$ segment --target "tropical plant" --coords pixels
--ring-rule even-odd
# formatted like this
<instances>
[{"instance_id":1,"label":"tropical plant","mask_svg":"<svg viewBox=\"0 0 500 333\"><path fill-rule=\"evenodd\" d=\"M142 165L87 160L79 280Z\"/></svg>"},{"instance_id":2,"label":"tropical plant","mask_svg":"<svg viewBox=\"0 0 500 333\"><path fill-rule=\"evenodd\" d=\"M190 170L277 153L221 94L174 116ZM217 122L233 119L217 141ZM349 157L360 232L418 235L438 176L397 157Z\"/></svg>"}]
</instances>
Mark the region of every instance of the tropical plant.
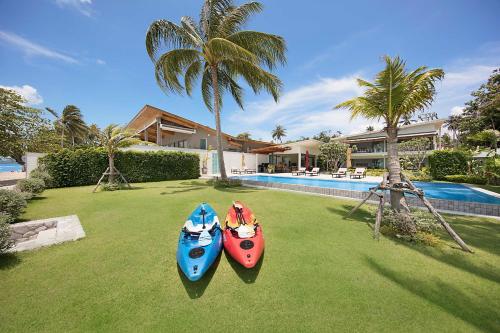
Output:
<instances>
[{"instance_id":1,"label":"tropical plant","mask_svg":"<svg viewBox=\"0 0 500 333\"><path fill-rule=\"evenodd\" d=\"M403 116L411 116L417 112L423 110L431 105L435 94L435 82L445 77L442 69L432 69L422 66L410 72L406 71L406 63L399 57L392 58L385 55L385 69L377 74L373 83L358 78L358 84L366 89L363 96L357 97L339 104L335 108L346 108L350 110L352 117L363 116L369 119L384 120L387 137L389 167L389 183L393 185L401 182L401 171L397 145L398 123ZM403 192L391 191L391 205L394 210L399 211L402 204L405 205Z\"/></svg>"},{"instance_id":2,"label":"tropical plant","mask_svg":"<svg viewBox=\"0 0 500 333\"><path fill-rule=\"evenodd\" d=\"M109 175L108 180L109 183L113 183L115 179L116 171L114 160L116 154L119 148L124 148L142 142L141 140L136 137L136 132L130 129L114 124L110 124L100 133L99 137L100 145L104 147L106 150L108 158Z\"/></svg>"},{"instance_id":3,"label":"tropical plant","mask_svg":"<svg viewBox=\"0 0 500 333\"><path fill-rule=\"evenodd\" d=\"M14 245L14 241L11 238L11 233L9 223L9 218L7 215L0 212L0 254L4 253Z\"/></svg>"},{"instance_id":4,"label":"tropical plant","mask_svg":"<svg viewBox=\"0 0 500 333\"><path fill-rule=\"evenodd\" d=\"M56 122L57 126L60 128L61 134L61 146L63 149L64 145L65 133L69 134L73 147L75 144L75 138L81 138L85 136L88 131L88 128L83 119L83 116L79 108L73 105L67 105L63 110L60 116L57 112L52 109L47 107L46 110L50 113L57 119Z\"/></svg>"},{"instance_id":5,"label":"tropical plant","mask_svg":"<svg viewBox=\"0 0 500 333\"><path fill-rule=\"evenodd\" d=\"M335 170L343 164L346 160L347 156L347 151L350 145L337 141L329 141L331 142L321 144L319 148L320 152L320 156L322 160L326 161L327 170Z\"/></svg>"},{"instance_id":6,"label":"tropical plant","mask_svg":"<svg viewBox=\"0 0 500 333\"><path fill-rule=\"evenodd\" d=\"M5 214L7 217L9 223L14 221L17 217L18 218L27 204L25 198L19 192L5 189L0 189L0 214Z\"/></svg>"},{"instance_id":7,"label":"tropical plant","mask_svg":"<svg viewBox=\"0 0 500 333\"><path fill-rule=\"evenodd\" d=\"M282 138L286 136L286 130L283 126L279 125L275 125L277 126L272 130L272 136L273 140L279 140L281 144L282 142Z\"/></svg>"},{"instance_id":8,"label":"tropical plant","mask_svg":"<svg viewBox=\"0 0 500 333\"><path fill-rule=\"evenodd\" d=\"M219 168L222 180L227 178L223 157L220 115L224 93L230 93L238 105L243 108L243 89L237 82L238 78L243 78L255 93L265 89L277 102L282 85L278 77L265 70L262 65L272 70L278 63L285 64L285 40L280 36L254 31L240 30L252 15L262 11L262 5L257 2L250 2L236 7L231 0L204 0L198 24L192 17L182 17L180 25L164 20L157 20L150 25L146 37L146 49L155 66L155 74L158 85L166 92L181 93L185 90L186 94L191 95L195 81L201 77L201 89L204 102L207 107L215 115ZM169 48L167 52L158 55L164 47ZM179 81L179 76L184 76L184 86Z\"/></svg>"}]
</instances>

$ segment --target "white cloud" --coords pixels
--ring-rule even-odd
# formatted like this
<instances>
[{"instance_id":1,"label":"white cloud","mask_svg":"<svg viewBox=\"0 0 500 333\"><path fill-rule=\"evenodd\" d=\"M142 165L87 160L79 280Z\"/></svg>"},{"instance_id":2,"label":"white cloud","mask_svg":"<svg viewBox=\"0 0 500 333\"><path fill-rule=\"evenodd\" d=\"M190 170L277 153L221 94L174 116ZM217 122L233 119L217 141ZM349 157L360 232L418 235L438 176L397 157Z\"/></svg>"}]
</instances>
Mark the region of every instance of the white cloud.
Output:
<instances>
[{"instance_id":1,"label":"white cloud","mask_svg":"<svg viewBox=\"0 0 500 333\"><path fill-rule=\"evenodd\" d=\"M449 114L454 115L461 115L463 113L464 107L458 106L454 106L453 108L452 106L451 113Z\"/></svg>"},{"instance_id":2,"label":"white cloud","mask_svg":"<svg viewBox=\"0 0 500 333\"><path fill-rule=\"evenodd\" d=\"M41 95L38 93L37 89L29 85L17 86L4 86L0 85L0 88L11 90L15 91L16 92L20 95L26 100L26 104L33 105L35 105L43 103L43 99Z\"/></svg>"},{"instance_id":3,"label":"white cloud","mask_svg":"<svg viewBox=\"0 0 500 333\"><path fill-rule=\"evenodd\" d=\"M72 57L63 54L40 45L36 43L30 41L16 34L0 30L0 40L12 45L22 50L26 55L31 56L40 56L63 61L67 63L73 64L77 64L80 62Z\"/></svg>"},{"instance_id":4,"label":"white cloud","mask_svg":"<svg viewBox=\"0 0 500 333\"><path fill-rule=\"evenodd\" d=\"M55 0L55 3L60 7L70 7L76 10L82 14L86 16L91 17L93 13L93 11L91 7L92 3L92 0Z\"/></svg>"},{"instance_id":5,"label":"white cloud","mask_svg":"<svg viewBox=\"0 0 500 333\"><path fill-rule=\"evenodd\" d=\"M104 60L100 59L96 59L96 63L99 65L105 65L106 63Z\"/></svg>"}]
</instances>

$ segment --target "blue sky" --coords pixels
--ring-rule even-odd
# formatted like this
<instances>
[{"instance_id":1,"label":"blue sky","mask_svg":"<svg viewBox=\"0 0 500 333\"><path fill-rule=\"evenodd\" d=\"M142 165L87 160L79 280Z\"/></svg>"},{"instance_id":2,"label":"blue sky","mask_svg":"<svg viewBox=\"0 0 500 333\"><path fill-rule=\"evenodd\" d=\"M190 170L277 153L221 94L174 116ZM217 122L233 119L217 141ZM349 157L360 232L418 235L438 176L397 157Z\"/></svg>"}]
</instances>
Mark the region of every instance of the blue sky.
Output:
<instances>
[{"instance_id":1,"label":"blue sky","mask_svg":"<svg viewBox=\"0 0 500 333\"><path fill-rule=\"evenodd\" d=\"M485 81L493 69L500 66L500 1L309 1L305 2L279 0L263 1L265 10L250 21L246 28L282 35L288 41L287 65L276 71L285 84L279 104L275 104L267 94L255 95L247 88L245 98L245 110L241 112L227 95L223 111L223 130L231 134L247 131L255 138L270 139L270 131L277 123L286 127L290 139L312 135L325 129L350 133L362 130L371 122L364 119L350 120L347 111L332 110L332 105L361 93L354 82L357 77L369 79L382 68L381 55L402 55L410 68L422 65L444 68L446 79L439 85L438 94L431 109L443 117L459 112L471 91ZM127 123L144 104L150 104L213 127L213 116L205 109L198 92L192 97L164 94L156 85L152 64L147 55L144 44L145 34L150 23L161 18L177 22L186 14L197 18L202 0L125 1L117 0L2 0L0 6L0 86L13 87L25 95L34 107L50 106L60 111L67 103L80 106L87 122L104 126L110 123Z\"/></svg>"}]
</instances>

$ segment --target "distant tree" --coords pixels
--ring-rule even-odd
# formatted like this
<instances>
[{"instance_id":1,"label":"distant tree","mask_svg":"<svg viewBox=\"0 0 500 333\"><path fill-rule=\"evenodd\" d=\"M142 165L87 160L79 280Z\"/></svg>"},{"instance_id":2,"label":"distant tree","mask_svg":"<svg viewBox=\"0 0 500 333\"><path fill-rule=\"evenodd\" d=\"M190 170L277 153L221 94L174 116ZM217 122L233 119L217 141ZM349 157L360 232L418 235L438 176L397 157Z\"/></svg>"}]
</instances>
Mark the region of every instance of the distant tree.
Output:
<instances>
[{"instance_id":1,"label":"distant tree","mask_svg":"<svg viewBox=\"0 0 500 333\"><path fill-rule=\"evenodd\" d=\"M349 145L341 142L332 140L332 141L326 143L322 143L319 148L320 152L319 156L322 160L326 161L327 170L335 170L341 166L345 161L347 157L347 152Z\"/></svg>"},{"instance_id":2,"label":"distant tree","mask_svg":"<svg viewBox=\"0 0 500 333\"><path fill-rule=\"evenodd\" d=\"M244 132L239 134L236 136L238 139L248 140L251 139L251 134L248 132Z\"/></svg>"},{"instance_id":3,"label":"distant tree","mask_svg":"<svg viewBox=\"0 0 500 333\"><path fill-rule=\"evenodd\" d=\"M467 141L470 145L475 146L481 146L490 148L496 150L497 141L498 141L500 134L499 132L491 129L488 129L474 134L467 137Z\"/></svg>"},{"instance_id":4,"label":"distant tree","mask_svg":"<svg viewBox=\"0 0 500 333\"><path fill-rule=\"evenodd\" d=\"M465 104L463 115L467 120L461 124L461 129L467 137L488 129L495 130L500 129L500 68L493 71L487 82L481 85L478 90L472 92L473 99ZM497 149L497 143L495 141L492 148Z\"/></svg>"},{"instance_id":5,"label":"distant tree","mask_svg":"<svg viewBox=\"0 0 500 333\"><path fill-rule=\"evenodd\" d=\"M389 167L389 181L390 185L401 183L401 170L397 147L398 125L402 117L410 117L418 111L423 110L431 105L435 94L435 83L445 77L442 69L432 69L422 66L410 72L406 71L406 63L399 57L392 58L384 56L385 68L377 74L373 83L358 78L358 84L366 89L363 96L357 97L339 104L335 108L346 108L350 110L352 117L361 116L370 119L384 119L387 136ZM391 206L393 210L400 212L402 205L406 205L403 193L396 191L391 191Z\"/></svg>"},{"instance_id":6,"label":"distant tree","mask_svg":"<svg viewBox=\"0 0 500 333\"><path fill-rule=\"evenodd\" d=\"M53 148L54 131L49 121L44 118L40 110L26 106L26 102L19 94L12 90L0 88L0 156L8 156L14 159L20 164L24 164L22 157L27 151L44 152L50 152Z\"/></svg>"},{"instance_id":7,"label":"distant tree","mask_svg":"<svg viewBox=\"0 0 500 333\"><path fill-rule=\"evenodd\" d=\"M192 17L182 16L180 25L164 20L156 20L150 26L146 35L146 47L148 54L155 65L155 74L158 85L166 92L180 93L185 90L190 96L195 82L201 77L201 91L205 104L215 117L219 169L223 180L227 179L224 162L222 144L222 135L220 115L224 93L230 93L238 105L243 108L243 89L236 81L242 77L255 93L265 90L277 101L281 91L282 83L279 78L270 72L279 64L284 64L286 60L285 55L286 48L284 39L279 36L256 31L241 30L252 15L262 11L262 5L256 1L236 6L232 0L204 0L198 24ZM179 81L179 76L184 76L184 86ZM166 48L170 49L166 53L161 52ZM265 66L271 71L265 71Z\"/></svg>"},{"instance_id":8,"label":"distant tree","mask_svg":"<svg viewBox=\"0 0 500 333\"><path fill-rule=\"evenodd\" d=\"M399 122L400 125L409 125L415 122L416 121L412 119L412 115L402 115L401 120Z\"/></svg>"},{"instance_id":9,"label":"distant tree","mask_svg":"<svg viewBox=\"0 0 500 333\"><path fill-rule=\"evenodd\" d=\"M374 127L370 125L368 127L367 125L366 131L370 131L368 132L374 131Z\"/></svg>"},{"instance_id":10,"label":"distant tree","mask_svg":"<svg viewBox=\"0 0 500 333\"><path fill-rule=\"evenodd\" d=\"M56 126L60 129L61 135L61 147L64 147L65 134L69 135L73 147L75 144L75 138L84 138L88 131L87 125L84 123L83 116L79 108L73 105L67 105L63 110L60 117L57 112L52 109L47 107L46 110L53 115L56 119Z\"/></svg>"},{"instance_id":11,"label":"distant tree","mask_svg":"<svg viewBox=\"0 0 500 333\"><path fill-rule=\"evenodd\" d=\"M450 147L452 145L450 135L448 133L444 133L441 138L441 142L444 147Z\"/></svg>"},{"instance_id":12,"label":"distant tree","mask_svg":"<svg viewBox=\"0 0 500 333\"><path fill-rule=\"evenodd\" d=\"M460 128L460 125L462 121L462 117L458 115L452 115L445 121L445 125L452 133L452 140L455 147L456 148L458 147L459 141L458 136L457 134Z\"/></svg>"},{"instance_id":13,"label":"distant tree","mask_svg":"<svg viewBox=\"0 0 500 333\"><path fill-rule=\"evenodd\" d=\"M286 130L283 126L279 125L276 125L275 129L272 130L272 136L273 140L279 140L281 144L282 142L282 138L286 136Z\"/></svg>"},{"instance_id":14,"label":"distant tree","mask_svg":"<svg viewBox=\"0 0 500 333\"><path fill-rule=\"evenodd\" d=\"M401 157L411 169L420 170L424 162L431 144L429 139L425 138L415 138L410 140L400 143L398 148L400 153Z\"/></svg>"},{"instance_id":15,"label":"distant tree","mask_svg":"<svg viewBox=\"0 0 500 333\"><path fill-rule=\"evenodd\" d=\"M313 136L313 139L323 142L328 142L333 138L334 138L338 137L342 135L342 132L337 130L338 131L333 132L332 130L324 130Z\"/></svg>"}]
</instances>

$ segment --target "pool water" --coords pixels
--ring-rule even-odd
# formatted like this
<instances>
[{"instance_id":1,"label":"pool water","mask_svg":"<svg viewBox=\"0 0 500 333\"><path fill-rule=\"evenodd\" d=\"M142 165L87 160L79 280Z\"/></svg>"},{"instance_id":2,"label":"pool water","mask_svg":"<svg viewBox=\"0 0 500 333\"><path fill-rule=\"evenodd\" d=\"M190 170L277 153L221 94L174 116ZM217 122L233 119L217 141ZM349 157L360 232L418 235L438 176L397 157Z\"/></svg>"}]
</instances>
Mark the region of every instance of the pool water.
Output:
<instances>
[{"instance_id":1,"label":"pool water","mask_svg":"<svg viewBox=\"0 0 500 333\"><path fill-rule=\"evenodd\" d=\"M430 198L462 201L467 202L475 202L500 205L500 198L475 190L467 186L461 184L447 183L442 183L414 182L415 185L423 190L426 196ZM368 191L369 188L379 185L375 182L367 182L351 181L332 179L332 180L313 178L285 177L278 176L256 175L247 175L236 177L240 179L264 182L282 183L303 185L317 187L341 189L359 191Z\"/></svg>"},{"instance_id":2,"label":"pool water","mask_svg":"<svg viewBox=\"0 0 500 333\"><path fill-rule=\"evenodd\" d=\"M0 172L14 172L12 171L18 172L22 171L22 167L20 164L14 163L0 163Z\"/></svg>"}]
</instances>

